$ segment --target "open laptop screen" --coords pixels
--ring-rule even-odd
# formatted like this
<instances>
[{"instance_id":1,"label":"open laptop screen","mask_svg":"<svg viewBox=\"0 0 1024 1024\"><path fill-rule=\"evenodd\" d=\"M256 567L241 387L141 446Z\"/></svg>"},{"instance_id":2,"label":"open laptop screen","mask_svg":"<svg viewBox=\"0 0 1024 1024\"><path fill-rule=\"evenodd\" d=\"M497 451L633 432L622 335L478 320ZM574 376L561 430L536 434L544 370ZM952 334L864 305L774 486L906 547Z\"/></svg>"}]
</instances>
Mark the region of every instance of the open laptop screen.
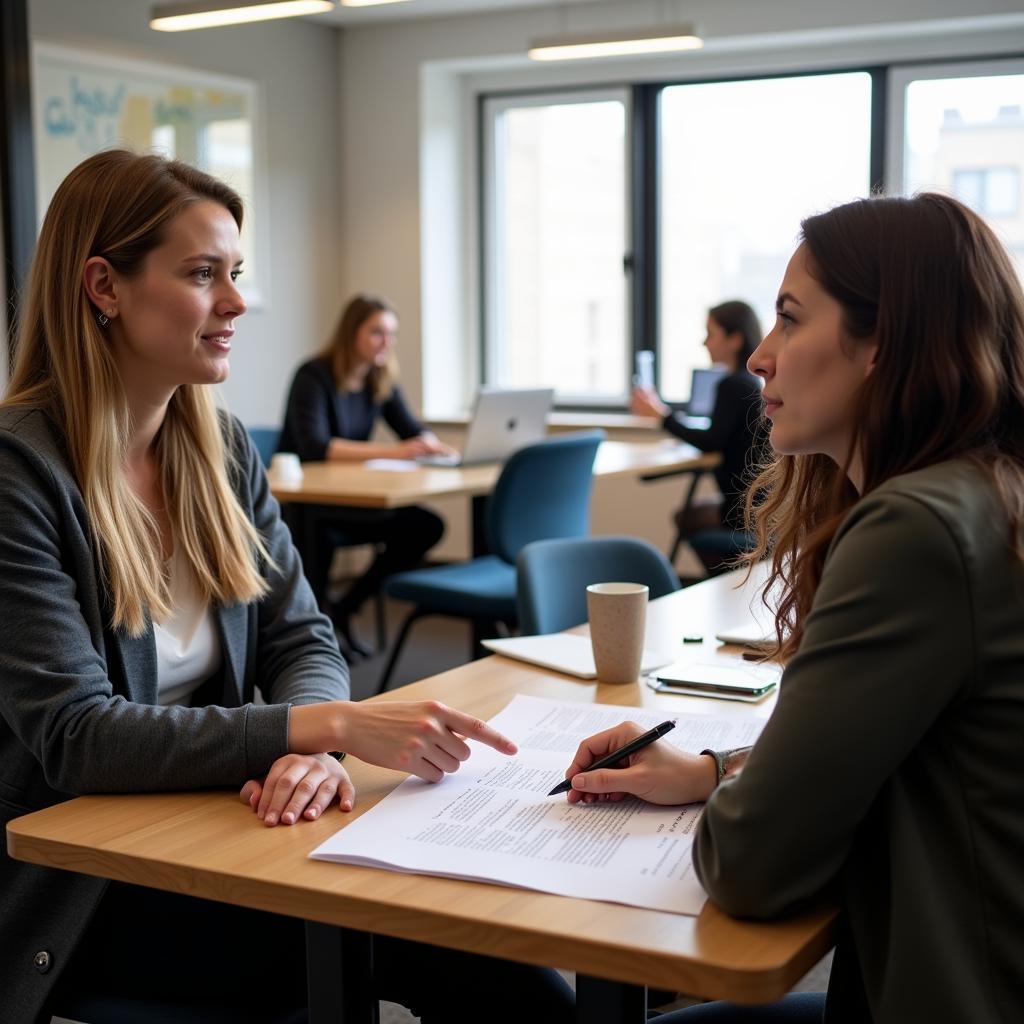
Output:
<instances>
[{"instance_id":1,"label":"open laptop screen","mask_svg":"<svg viewBox=\"0 0 1024 1024\"><path fill-rule=\"evenodd\" d=\"M690 398L686 406L686 415L694 417L710 417L713 411L719 383L723 377L728 375L728 370L720 367L698 368L692 371L691 390Z\"/></svg>"}]
</instances>

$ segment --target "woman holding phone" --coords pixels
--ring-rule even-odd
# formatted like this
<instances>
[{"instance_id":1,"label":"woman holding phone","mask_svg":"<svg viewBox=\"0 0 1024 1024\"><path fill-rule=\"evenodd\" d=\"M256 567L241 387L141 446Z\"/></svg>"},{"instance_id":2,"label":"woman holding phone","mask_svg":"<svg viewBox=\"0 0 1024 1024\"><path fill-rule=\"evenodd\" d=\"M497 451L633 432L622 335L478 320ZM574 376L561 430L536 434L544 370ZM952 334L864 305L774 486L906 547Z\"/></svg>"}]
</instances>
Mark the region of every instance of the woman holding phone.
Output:
<instances>
[{"instance_id":1,"label":"woman holding phone","mask_svg":"<svg viewBox=\"0 0 1024 1024\"><path fill-rule=\"evenodd\" d=\"M989 226L951 197L925 193L915 197L860 200L807 219L779 292L776 324L747 363L764 381L764 406L775 456L752 484L749 509L759 542L752 560L769 554L779 653L788 660L775 710L750 752L680 753L655 742L619 769L587 772L587 766L640 731L627 725L585 740L568 770L574 801L618 799L628 792L657 803L707 802L694 844L694 864L710 898L732 915L765 919L784 916L816 900L838 901L842 912L829 992L791 996L769 1009L710 1004L667 1015L665 1022L732 1021L966 1021L983 1024L1014 1021L1024 1003L1024 881L1024 629L1024 299L1018 274Z\"/></svg>"},{"instance_id":2,"label":"woman holding phone","mask_svg":"<svg viewBox=\"0 0 1024 1024\"><path fill-rule=\"evenodd\" d=\"M182 163L115 150L86 159L57 188L43 223L23 308L16 364L0 413L0 750L0 822L81 794L233 787L264 826L293 825L354 806L355 793L338 751L437 782L469 756L468 737L510 754L515 746L480 721L435 702L349 703L348 673L327 620L319 613L246 431L215 408L210 386L226 379L236 322L246 309L239 291L241 200L227 185ZM5 1021L49 1020L51 1012L74 1019L147 1020L153 1001L203 1020L292 1021L305 1005L302 922L17 862L0 854L0 979ZM467 1019L431 982L435 974L459 973L538 1000L560 1020L570 1017L560 980L526 968L384 939L378 950L380 991L418 1006L427 1021ZM116 992L118 1010L103 1000Z\"/></svg>"},{"instance_id":3,"label":"woman holding phone","mask_svg":"<svg viewBox=\"0 0 1024 1024\"><path fill-rule=\"evenodd\" d=\"M724 368L726 374L718 383L709 425L705 428L687 425L659 396L653 387L635 386L630 408L635 415L656 417L667 432L702 451L721 453L722 460L714 472L720 495L690 502L676 511L674 518L679 535L685 538L702 529L743 530L743 500L752 467L759 460L765 441L760 410L760 388L757 378L748 370L747 361L761 339L761 328L755 312L746 302L731 299L708 310L705 345L714 365ZM705 565L710 570L719 568L720 559L716 557Z\"/></svg>"}]
</instances>

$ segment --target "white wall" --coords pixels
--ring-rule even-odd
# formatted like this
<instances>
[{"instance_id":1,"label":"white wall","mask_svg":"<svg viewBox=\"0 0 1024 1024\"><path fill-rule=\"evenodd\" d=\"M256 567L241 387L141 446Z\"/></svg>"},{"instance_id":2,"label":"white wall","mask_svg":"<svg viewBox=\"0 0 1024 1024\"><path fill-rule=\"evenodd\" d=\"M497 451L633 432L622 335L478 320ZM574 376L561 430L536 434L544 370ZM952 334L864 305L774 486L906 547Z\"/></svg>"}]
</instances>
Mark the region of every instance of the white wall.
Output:
<instances>
[{"instance_id":1,"label":"white wall","mask_svg":"<svg viewBox=\"0 0 1024 1024\"><path fill-rule=\"evenodd\" d=\"M269 217L270 252L260 254L266 267L266 307L246 314L239 322L230 380L223 387L229 407L250 425L278 424L291 372L304 355L324 343L344 295L339 228L338 154L339 150L338 55L335 29L299 20L178 34L157 33L147 28L148 2L134 0L31 0L29 12L31 37L134 59L157 61L256 80L262 90L268 205L258 216Z\"/></svg>"}]
</instances>

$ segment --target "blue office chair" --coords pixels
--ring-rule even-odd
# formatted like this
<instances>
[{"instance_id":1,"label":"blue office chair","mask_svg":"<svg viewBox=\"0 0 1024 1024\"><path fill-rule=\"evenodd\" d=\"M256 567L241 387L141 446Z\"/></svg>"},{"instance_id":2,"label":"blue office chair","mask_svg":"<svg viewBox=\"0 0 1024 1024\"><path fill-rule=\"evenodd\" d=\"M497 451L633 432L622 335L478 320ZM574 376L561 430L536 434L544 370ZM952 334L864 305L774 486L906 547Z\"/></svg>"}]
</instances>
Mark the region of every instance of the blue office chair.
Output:
<instances>
[{"instance_id":1,"label":"blue office chair","mask_svg":"<svg viewBox=\"0 0 1024 1024\"><path fill-rule=\"evenodd\" d=\"M265 468L269 468L272 457L275 452L280 432L279 428L263 427L248 427L248 432Z\"/></svg>"},{"instance_id":2,"label":"blue office chair","mask_svg":"<svg viewBox=\"0 0 1024 1024\"><path fill-rule=\"evenodd\" d=\"M724 527L720 528L707 528L696 531L684 539L696 553L705 567L709 576L718 576L732 569L737 559L753 550L756 545L756 537L748 531Z\"/></svg>"},{"instance_id":3,"label":"blue office chair","mask_svg":"<svg viewBox=\"0 0 1024 1024\"><path fill-rule=\"evenodd\" d=\"M516 585L516 557L527 544L540 539L584 536L589 530L589 509L595 454L605 435L601 430L552 438L516 451L507 461L487 505L487 537L492 553L462 563L395 574L385 585L386 595L415 605L403 625L379 684L379 693L386 689L414 621L428 615L443 615L468 619L493 631L498 623L513 627L517 620ZM471 657L478 656L475 642Z\"/></svg>"},{"instance_id":4,"label":"blue office chair","mask_svg":"<svg viewBox=\"0 0 1024 1024\"><path fill-rule=\"evenodd\" d=\"M672 566L661 552L646 541L631 537L585 537L579 538L536 541L523 548L517 559L518 585L517 597L519 626L523 635L545 634L559 632L587 621L586 587L599 582L628 582L648 585L650 598L660 597L679 589L679 581Z\"/></svg>"}]
</instances>

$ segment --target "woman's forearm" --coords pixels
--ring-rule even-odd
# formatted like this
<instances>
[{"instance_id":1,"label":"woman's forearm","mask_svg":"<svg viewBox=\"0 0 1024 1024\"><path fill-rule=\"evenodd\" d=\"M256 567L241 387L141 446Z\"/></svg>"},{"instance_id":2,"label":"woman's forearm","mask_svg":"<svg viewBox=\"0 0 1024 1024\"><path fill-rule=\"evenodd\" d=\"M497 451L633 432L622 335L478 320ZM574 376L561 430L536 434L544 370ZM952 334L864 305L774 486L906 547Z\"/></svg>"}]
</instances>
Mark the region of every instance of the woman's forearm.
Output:
<instances>
[{"instance_id":1,"label":"woman's forearm","mask_svg":"<svg viewBox=\"0 0 1024 1024\"><path fill-rule=\"evenodd\" d=\"M363 461L368 459L394 457L396 444L388 442L358 441L335 437L330 440L325 457L331 461Z\"/></svg>"}]
</instances>

